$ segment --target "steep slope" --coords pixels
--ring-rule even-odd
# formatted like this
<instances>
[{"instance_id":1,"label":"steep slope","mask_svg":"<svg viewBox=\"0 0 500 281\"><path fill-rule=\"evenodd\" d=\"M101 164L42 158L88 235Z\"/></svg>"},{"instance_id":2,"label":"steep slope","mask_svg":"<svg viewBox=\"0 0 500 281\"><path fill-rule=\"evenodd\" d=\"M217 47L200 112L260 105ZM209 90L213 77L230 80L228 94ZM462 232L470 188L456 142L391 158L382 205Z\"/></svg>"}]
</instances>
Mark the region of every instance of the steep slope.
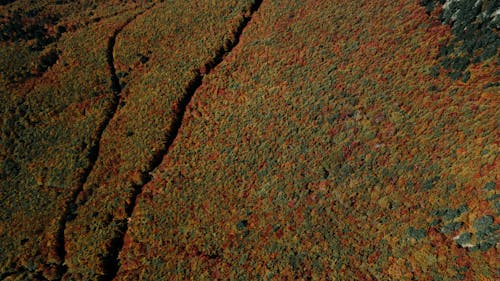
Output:
<instances>
[{"instance_id":1,"label":"steep slope","mask_svg":"<svg viewBox=\"0 0 500 281\"><path fill-rule=\"evenodd\" d=\"M63 252L61 240L62 226L70 207L70 203L81 187L82 182L92 165L93 150L98 146L100 135L116 100L116 94L112 91L109 67L106 54L110 33L148 5L122 4L118 7L109 6L117 3L109 3L93 6L103 18L88 22L60 7L69 18L59 18L53 26L35 17L31 23L29 19L21 18L22 26L1 26L7 30L24 38L2 41L2 79L0 85L2 130L0 136L0 185L0 222L0 277L21 275L26 279L46 278L51 279L57 278L63 270ZM8 11L34 17L29 10L37 11L41 17L54 17L51 13L58 10L50 5L50 1L30 5L21 0L1 8L3 19L7 19L6 24L16 20L11 18ZM41 61L46 65L39 70L38 60L23 56L25 49L33 49L32 54L42 53ZM3 68L10 65L21 70L14 80L2 80L16 71L12 69L5 72ZM36 67L35 72L27 75L21 74L24 65ZM93 9L80 9L64 5L85 15ZM57 36L51 38L49 30L60 29ZM33 32L35 39L29 37L33 28L30 24L37 26Z\"/></svg>"},{"instance_id":2,"label":"steep slope","mask_svg":"<svg viewBox=\"0 0 500 281\"><path fill-rule=\"evenodd\" d=\"M207 279L448 280L498 280L499 276L500 207L499 160L500 3L492 0L301 1L221 0L181 1L88 0L0 1L0 268L0 280L203 280Z\"/></svg>"},{"instance_id":3,"label":"steep slope","mask_svg":"<svg viewBox=\"0 0 500 281\"><path fill-rule=\"evenodd\" d=\"M443 68L434 74L440 49L452 36L449 28L427 14L417 1L264 1L244 32L239 44L211 74L207 76L189 104L177 136L150 182L143 187L131 217L120 258L119 280L190 279L292 279L387 280L443 279L498 280L499 207L498 202L498 124L499 116L498 87L489 84L498 79L497 55L469 67L470 77L467 81L452 80Z\"/></svg>"},{"instance_id":4,"label":"steep slope","mask_svg":"<svg viewBox=\"0 0 500 281\"><path fill-rule=\"evenodd\" d=\"M64 278L109 280L113 278L119 266L117 258L130 215L134 207L136 195L141 193L142 185L149 180L149 172L158 165L164 152L175 135L185 106L204 75L221 60L224 53L234 44L242 25L250 14L255 4L251 1L183 1L161 3L131 22L117 35L113 50L113 62L117 78L121 77L120 95L121 99L117 110L103 134L100 144L97 160L75 203L74 217L66 223L64 239L68 271Z\"/></svg>"}]
</instances>

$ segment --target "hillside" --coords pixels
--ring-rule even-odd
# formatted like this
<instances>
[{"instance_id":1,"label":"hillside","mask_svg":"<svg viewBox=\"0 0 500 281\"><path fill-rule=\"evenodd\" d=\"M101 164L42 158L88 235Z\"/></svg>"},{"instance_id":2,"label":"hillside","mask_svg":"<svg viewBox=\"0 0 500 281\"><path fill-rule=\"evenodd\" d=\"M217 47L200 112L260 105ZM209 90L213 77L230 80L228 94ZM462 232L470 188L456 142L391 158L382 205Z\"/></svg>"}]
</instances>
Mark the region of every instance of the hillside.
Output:
<instances>
[{"instance_id":1,"label":"hillside","mask_svg":"<svg viewBox=\"0 0 500 281\"><path fill-rule=\"evenodd\" d=\"M500 6L497 1L436 0L414 1L265 1L252 0L152 1L16 1L0 1L0 81L2 130L0 136L0 280L277 280L500 280L498 252L500 248L499 154L500 90L499 46Z\"/></svg>"}]
</instances>

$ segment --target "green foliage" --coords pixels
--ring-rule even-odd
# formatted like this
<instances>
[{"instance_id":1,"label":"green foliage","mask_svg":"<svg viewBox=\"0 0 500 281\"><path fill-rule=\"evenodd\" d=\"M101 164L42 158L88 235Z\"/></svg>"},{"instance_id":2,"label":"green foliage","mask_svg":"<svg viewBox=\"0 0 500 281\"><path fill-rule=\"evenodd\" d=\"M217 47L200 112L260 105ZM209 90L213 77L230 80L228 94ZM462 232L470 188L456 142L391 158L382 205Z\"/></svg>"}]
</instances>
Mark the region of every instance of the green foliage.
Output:
<instances>
[{"instance_id":1,"label":"green foliage","mask_svg":"<svg viewBox=\"0 0 500 281\"><path fill-rule=\"evenodd\" d=\"M408 235L413 238L417 240L419 240L426 237L426 230L424 229L416 229L412 227L411 227L409 228L408 229Z\"/></svg>"},{"instance_id":2,"label":"green foliage","mask_svg":"<svg viewBox=\"0 0 500 281\"><path fill-rule=\"evenodd\" d=\"M443 226L440 230L443 234L451 234L456 231L460 229L463 224L462 222L452 222Z\"/></svg>"},{"instance_id":3,"label":"green foliage","mask_svg":"<svg viewBox=\"0 0 500 281\"><path fill-rule=\"evenodd\" d=\"M500 8L499 2L494 0L476 1L463 0L449 1L424 0L420 3L425 6L430 13L436 7L444 4L442 11L439 17L442 22L451 25L453 33L455 37L447 44L441 47L440 54L443 58L442 65L446 68L450 70L449 74L452 79L457 80L461 78L464 83L468 81L470 77L470 71L466 71L470 64L475 63L482 62L496 56L500 45L500 38L497 31L500 27L500 17L496 14Z\"/></svg>"}]
</instances>

